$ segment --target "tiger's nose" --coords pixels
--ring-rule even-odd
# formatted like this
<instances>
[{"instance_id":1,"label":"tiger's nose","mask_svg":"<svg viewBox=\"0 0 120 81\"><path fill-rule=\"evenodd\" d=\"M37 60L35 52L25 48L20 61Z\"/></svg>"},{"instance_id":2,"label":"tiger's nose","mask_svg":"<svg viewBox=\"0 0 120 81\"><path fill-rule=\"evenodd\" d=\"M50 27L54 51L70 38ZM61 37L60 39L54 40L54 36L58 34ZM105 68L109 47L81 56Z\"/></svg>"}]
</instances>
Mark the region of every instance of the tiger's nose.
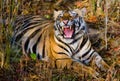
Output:
<instances>
[{"instance_id":1,"label":"tiger's nose","mask_svg":"<svg viewBox=\"0 0 120 81\"><path fill-rule=\"evenodd\" d=\"M68 22L68 20L63 20L63 23L66 25Z\"/></svg>"}]
</instances>

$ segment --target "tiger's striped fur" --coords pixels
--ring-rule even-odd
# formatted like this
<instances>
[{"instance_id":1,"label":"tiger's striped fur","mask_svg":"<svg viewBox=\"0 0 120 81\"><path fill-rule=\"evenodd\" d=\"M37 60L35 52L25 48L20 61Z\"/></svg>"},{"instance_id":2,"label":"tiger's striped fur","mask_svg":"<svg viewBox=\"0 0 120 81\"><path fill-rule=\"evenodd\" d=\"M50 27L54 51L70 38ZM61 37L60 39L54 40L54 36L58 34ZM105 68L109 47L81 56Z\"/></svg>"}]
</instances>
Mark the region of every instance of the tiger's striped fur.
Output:
<instances>
[{"instance_id":1,"label":"tiger's striped fur","mask_svg":"<svg viewBox=\"0 0 120 81\"><path fill-rule=\"evenodd\" d=\"M54 17L55 22L48 20L45 19L39 16L29 16L18 19L14 26L15 26L15 32L13 37L13 41L14 43L18 43L20 41L22 45L21 44L24 55L25 54L35 53L38 59L44 60L45 61L49 61L50 59L53 61L53 65L55 65L55 63L58 68L63 68L67 66L69 67L73 61L77 62L84 66L84 68L86 68L93 73L93 72L95 73L93 69L87 66L87 64L88 64L94 59L95 64L99 67L97 68L103 69L103 70L109 67L103 60L99 54L92 48L91 43L87 34L87 29L86 24L83 18L81 17L79 12L77 8L77 10L67 11L55 11L54 14L55 14Z\"/></svg>"}]
</instances>

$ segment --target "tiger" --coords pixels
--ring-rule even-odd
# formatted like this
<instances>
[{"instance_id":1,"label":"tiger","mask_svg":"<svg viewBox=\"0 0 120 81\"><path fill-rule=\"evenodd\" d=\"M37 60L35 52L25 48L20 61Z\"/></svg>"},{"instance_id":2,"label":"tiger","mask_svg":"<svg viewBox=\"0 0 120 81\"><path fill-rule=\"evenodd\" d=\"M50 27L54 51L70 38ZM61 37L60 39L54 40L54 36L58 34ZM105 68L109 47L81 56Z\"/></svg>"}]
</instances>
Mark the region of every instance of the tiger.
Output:
<instances>
[{"instance_id":1,"label":"tiger","mask_svg":"<svg viewBox=\"0 0 120 81\"><path fill-rule=\"evenodd\" d=\"M24 55L30 56L31 53L35 53L37 58L43 61L49 62L51 59L53 63L52 65L55 67L55 66L58 68L62 68L71 66L73 62L77 62L78 63L89 72L90 72L96 76L98 75L98 71L97 73L94 69L89 66L88 66L91 61L95 61L94 62L98 68L106 71L107 69L108 71L109 66L102 58L92 47L89 36L88 35L88 30L87 25L82 15L81 14L81 10L79 9L75 9L71 10L54 10L53 19L51 20L46 19L38 15L32 16L33 15L27 16L18 17L15 23L14 24L14 30L13 39L12 41L14 45L18 45L19 42L21 47Z\"/></svg>"}]
</instances>

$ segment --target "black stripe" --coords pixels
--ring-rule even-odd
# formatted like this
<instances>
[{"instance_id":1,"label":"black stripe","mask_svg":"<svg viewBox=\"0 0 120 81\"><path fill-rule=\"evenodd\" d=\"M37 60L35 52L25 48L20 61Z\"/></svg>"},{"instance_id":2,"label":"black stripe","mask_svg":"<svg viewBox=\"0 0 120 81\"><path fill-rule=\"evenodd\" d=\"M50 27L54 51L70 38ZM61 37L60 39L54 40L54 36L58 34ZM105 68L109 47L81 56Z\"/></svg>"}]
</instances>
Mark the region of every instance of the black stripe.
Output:
<instances>
[{"instance_id":1,"label":"black stripe","mask_svg":"<svg viewBox=\"0 0 120 81\"><path fill-rule=\"evenodd\" d=\"M69 53L69 52L66 48L61 45L57 44L59 47L63 49Z\"/></svg>"},{"instance_id":2,"label":"black stripe","mask_svg":"<svg viewBox=\"0 0 120 81\"><path fill-rule=\"evenodd\" d=\"M30 48L29 47L28 54L32 53L31 52Z\"/></svg>"},{"instance_id":3,"label":"black stripe","mask_svg":"<svg viewBox=\"0 0 120 81\"><path fill-rule=\"evenodd\" d=\"M28 45L30 41L30 40L26 40L25 45L24 43L24 48L26 54L27 52Z\"/></svg>"},{"instance_id":4,"label":"black stripe","mask_svg":"<svg viewBox=\"0 0 120 81\"><path fill-rule=\"evenodd\" d=\"M36 34L40 32L41 28L37 30L32 33L28 38L29 39L33 38Z\"/></svg>"},{"instance_id":5,"label":"black stripe","mask_svg":"<svg viewBox=\"0 0 120 81\"><path fill-rule=\"evenodd\" d=\"M70 43L68 44L73 44L79 40L80 40L81 37L79 37L75 39Z\"/></svg>"},{"instance_id":6,"label":"black stripe","mask_svg":"<svg viewBox=\"0 0 120 81\"><path fill-rule=\"evenodd\" d=\"M22 32L13 38L15 38L15 41L17 41L29 30L36 27L37 25L30 27L21 31L15 33L15 35L20 32ZM38 24L38 26L39 26L39 25Z\"/></svg>"},{"instance_id":7,"label":"black stripe","mask_svg":"<svg viewBox=\"0 0 120 81\"><path fill-rule=\"evenodd\" d=\"M52 51L57 54L62 54L66 55L66 53L62 52L57 52L54 50Z\"/></svg>"},{"instance_id":8,"label":"black stripe","mask_svg":"<svg viewBox=\"0 0 120 81\"><path fill-rule=\"evenodd\" d=\"M81 30L85 30L85 26L82 26Z\"/></svg>"},{"instance_id":9,"label":"black stripe","mask_svg":"<svg viewBox=\"0 0 120 81\"><path fill-rule=\"evenodd\" d=\"M57 60L55 59L54 63L55 61L55 68L59 68L57 66Z\"/></svg>"},{"instance_id":10,"label":"black stripe","mask_svg":"<svg viewBox=\"0 0 120 81\"><path fill-rule=\"evenodd\" d=\"M75 54L77 54L81 49L81 45L79 46L78 44L77 51L76 49ZM83 37L82 35L80 38ZM78 49L78 47L79 47L79 48Z\"/></svg>"},{"instance_id":11,"label":"black stripe","mask_svg":"<svg viewBox=\"0 0 120 81\"><path fill-rule=\"evenodd\" d=\"M83 47L87 42L89 40L87 36L85 36L84 38L83 36L83 41L80 46L80 49L83 48Z\"/></svg>"},{"instance_id":12,"label":"black stripe","mask_svg":"<svg viewBox=\"0 0 120 81\"><path fill-rule=\"evenodd\" d=\"M87 52L82 55L81 58L83 58L91 51L91 47Z\"/></svg>"},{"instance_id":13,"label":"black stripe","mask_svg":"<svg viewBox=\"0 0 120 81\"><path fill-rule=\"evenodd\" d=\"M79 17L79 19L81 22L79 23L83 23L82 17Z\"/></svg>"},{"instance_id":14,"label":"black stripe","mask_svg":"<svg viewBox=\"0 0 120 81\"><path fill-rule=\"evenodd\" d=\"M31 39L42 29L40 29L36 30L36 31L32 33L33 34L29 36L25 43L24 47L25 51L27 51L28 45L30 41L30 39Z\"/></svg>"},{"instance_id":15,"label":"black stripe","mask_svg":"<svg viewBox=\"0 0 120 81\"><path fill-rule=\"evenodd\" d=\"M57 27L60 32L61 30L61 26L59 24Z\"/></svg>"},{"instance_id":16,"label":"black stripe","mask_svg":"<svg viewBox=\"0 0 120 81\"><path fill-rule=\"evenodd\" d=\"M40 54L38 52L37 57L39 59L41 59Z\"/></svg>"},{"instance_id":17,"label":"black stripe","mask_svg":"<svg viewBox=\"0 0 120 81\"><path fill-rule=\"evenodd\" d=\"M78 31L80 32L75 33L75 36L82 34L84 32Z\"/></svg>"},{"instance_id":18,"label":"black stripe","mask_svg":"<svg viewBox=\"0 0 120 81\"><path fill-rule=\"evenodd\" d=\"M40 25L48 23L47 21L42 21L36 20L30 21L31 20L28 21L23 23L22 28L23 26L23 29L27 27L27 29L30 25L34 24L35 25Z\"/></svg>"},{"instance_id":19,"label":"black stripe","mask_svg":"<svg viewBox=\"0 0 120 81\"><path fill-rule=\"evenodd\" d=\"M71 52L73 52L72 48L67 44L60 39L56 36L55 36L58 41L62 43L69 48Z\"/></svg>"},{"instance_id":20,"label":"black stripe","mask_svg":"<svg viewBox=\"0 0 120 81\"><path fill-rule=\"evenodd\" d=\"M19 32L17 31L14 35L18 34L16 33L22 32L16 36L14 36L14 41L18 41L27 31L38 26L41 28L43 28L40 26L40 22L39 24L35 24L34 26L30 27L28 25L28 28L24 28L23 30L19 30ZM44 26L42 27L44 27L48 26L49 23Z\"/></svg>"},{"instance_id":21,"label":"black stripe","mask_svg":"<svg viewBox=\"0 0 120 81\"><path fill-rule=\"evenodd\" d=\"M95 51L94 50L86 60L89 60Z\"/></svg>"},{"instance_id":22,"label":"black stripe","mask_svg":"<svg viewBox=\"0 0 120 81\"><path fill-rule=\"evenodd\" d=\"M36 53L36 49L39 42L41 38L42 34L40 34L40 35L33 47L33 49L32 49L34 53Z\"/></svg>"},{"instance_id":23,"label":"black stripe","mask_svg":"<svg viewBox=\"0 0 120 81\"><path fill-rule=\"evenodd\" d=\"M57 52L57 54L62 54L66 55L66 53L62 52Z\"/></svg>"},{"instance_id":24,"label":"black stripe","mask_svg":"<svg viewBox=\"0 0 120 81\"><path fill-rule=\"evenodd\" d=\"M31 22L30 20L32 20L36 18L37 17L31 16L33 17L29 16L22 16L22 18L18 18L15 22L16 27L14 28L17 30L21 29L20 25L18 28L19 23L22 27L21 23L22 24L24 25ZM39 20L40 22L40 19Z\"/></svg>"},{"instance_id":25,"label":"black stripe","mask_svg":"<svg viewBox=\"0 0 120 81\"><path fill-rule=\"evenodd\" d=\"M79 44L77 47L77 50L75 50L75 54L76 54L81 50ZM79 48L78 49L78 47L79 47Z\"/></svg>"},{"instance_id":26,"label":"black stripe","mask_svg":"<svg viewBox=\"0 0 120 81\"><path fill-rule=\"evenodd\" d=\"M29 26L34 25L35 25L35 26L39 24L40 26L40 23L35 21L36 22L26 22L21 26L24 27L20 30L23 30L25 28L29 28Z\"/></svg>"},{"instance_id":27,"label":"black stripe","mask_svg":"<svg viewBox=\"0 0 120 81\"><path fill-rule=\"evenodd\" d=\"M90 59L95 51L93 51L87 59L83 60L83 62L84 62Z\"/></svg>"},{"instance_id":28,"label":"black stripe","mask_svg":"<svg viewBox=\"0 0 120 81\"><path fill-rule=\"evenodd\" d=\"M33 52L33 53L37 54L36 53L37 44L36 42L32 48Z\"/></svg>"},{"instance_id":29,"label":"black stripe","mask_svg":"<svg viewBox=\"0 0 120 81\"><path fill-rule=\"evenodd\" d=\"M16 33L14 33L13 40L14 38L13 42L16 42L21 39L24 34L25 33L22 33L16 36Z\"/></svg>"},{"instance_id":30,"label":"black stripe","mask_svg":"<svg viewBox=\"0 0 120 81\"><path fill-rule=\"evenodd\" d=\"M29 22L24 22L17 25L19 28L18 28L13 31L18 31L16 32L21 31L31 28L35 28L36 26L40 26L39 27L43 24L47 23L45 22L46 23L42 23L39 21L40 22L36 21L33 21Z\"/></svg>"},{"instance_id":31,"label":"black stripe","mask_svg":"<svg viewBox=\"0 0 120 81\"><path fill-rule=\"evenodd\" d=\"M44 40L42 52L42 58L46 57L45 56L45 38Z\"/></svg>"},{"instance_id":32,"label":"black stripe","mask_svg":"<svg viewBox=\"0 0 120 81\"><path fill-rule=\"evenodd\" d=\"M79 27L81 26L81 22L80 21L81 21L81 17L79 17Z\"/></svg>"},{"instance_id":33,"label":"black stripe","mask_svg":"<svg viewBox=\"0 0 120 81\"><path fill-rule=\"evenodd\" d=\"M54 29L57 30L56 26L54 26Z\"/></svg>"}]
</instances>

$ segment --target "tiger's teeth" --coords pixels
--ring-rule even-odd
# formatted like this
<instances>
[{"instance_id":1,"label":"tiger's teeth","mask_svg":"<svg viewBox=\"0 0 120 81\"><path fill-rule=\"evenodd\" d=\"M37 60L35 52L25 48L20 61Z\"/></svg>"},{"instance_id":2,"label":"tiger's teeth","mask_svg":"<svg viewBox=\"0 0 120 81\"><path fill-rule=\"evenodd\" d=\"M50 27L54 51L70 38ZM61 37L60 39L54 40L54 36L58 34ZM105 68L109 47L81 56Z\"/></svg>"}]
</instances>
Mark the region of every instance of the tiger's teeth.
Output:
<instances>
[{"instance_id":1,"label":"tiger's teeth","mask_svg":"<svg viewBox=\"0 0 120 81\"><path fill-rule=\"evenodd\" d=\"M72 28L70 25L70 30Z\"/></svg>"}]
</instances>

